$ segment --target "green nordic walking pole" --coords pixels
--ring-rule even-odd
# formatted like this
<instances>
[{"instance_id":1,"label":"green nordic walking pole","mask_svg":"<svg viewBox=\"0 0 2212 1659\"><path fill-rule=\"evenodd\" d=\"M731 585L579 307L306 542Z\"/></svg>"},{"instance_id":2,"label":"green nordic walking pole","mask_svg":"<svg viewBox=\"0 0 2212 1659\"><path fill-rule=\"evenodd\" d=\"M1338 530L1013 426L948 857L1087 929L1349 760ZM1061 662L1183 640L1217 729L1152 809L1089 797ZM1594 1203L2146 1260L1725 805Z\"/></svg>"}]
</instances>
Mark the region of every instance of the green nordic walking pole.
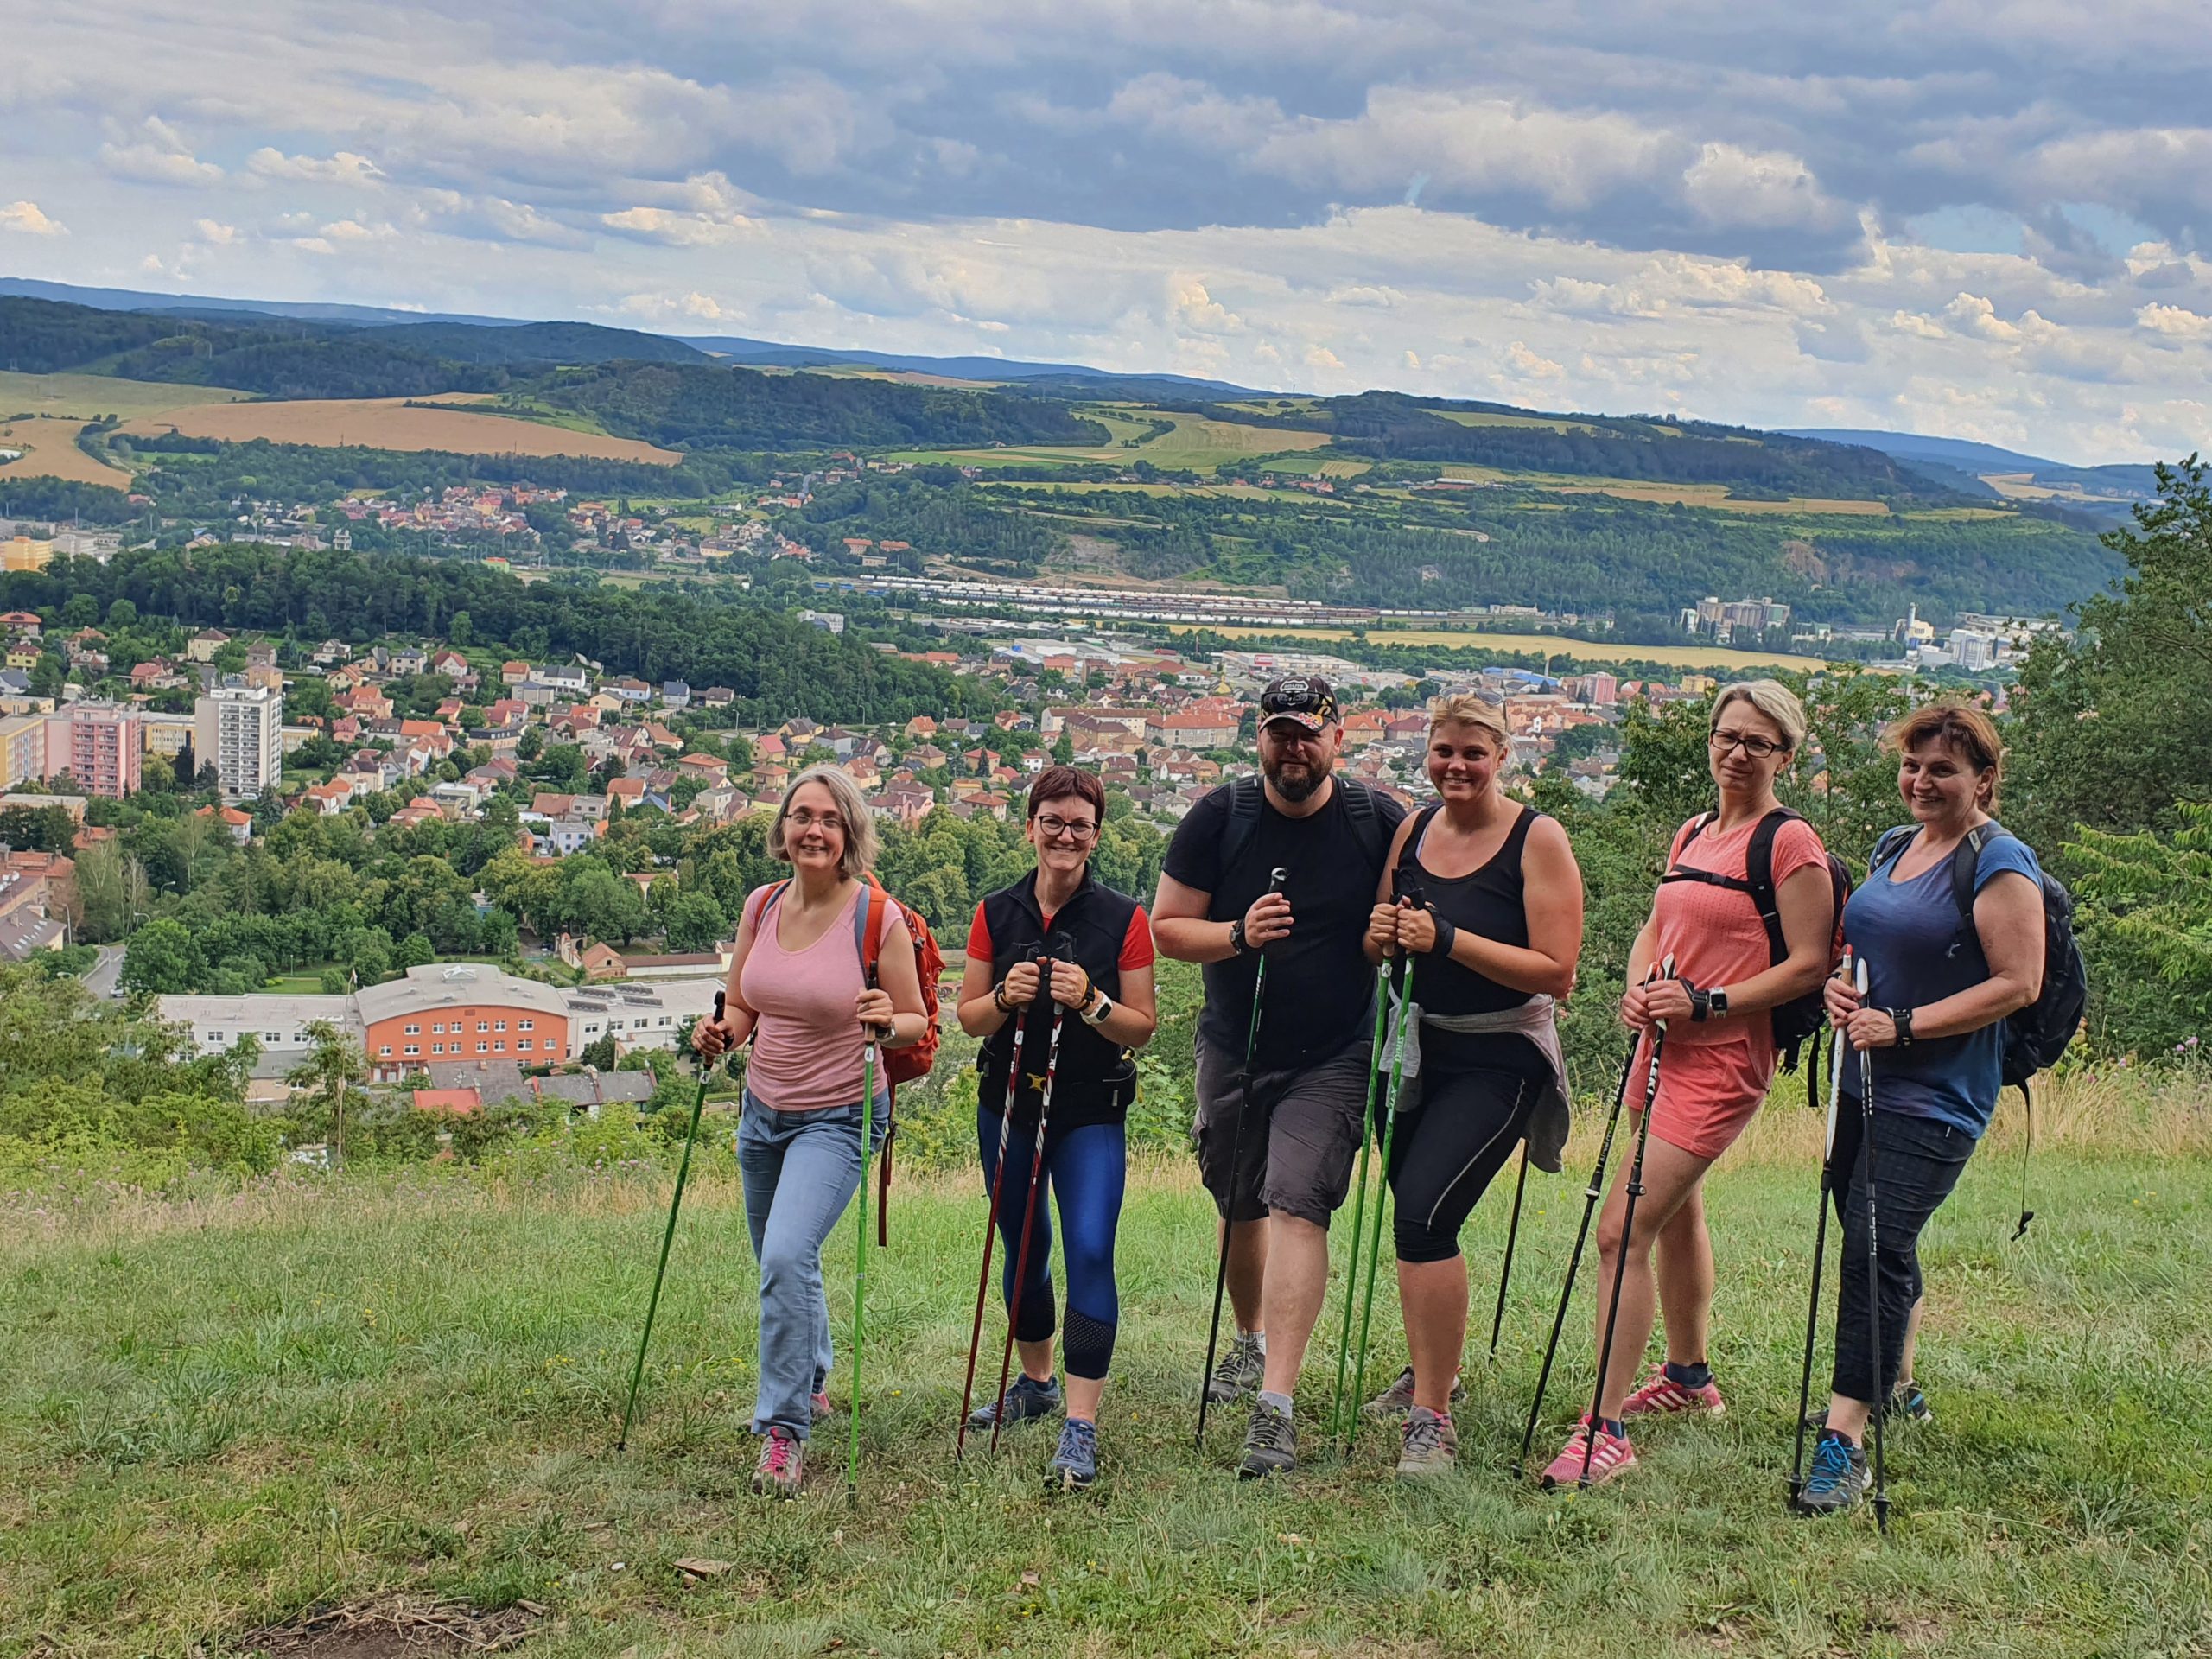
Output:
<instances>
[{"instance_id":1,"label":"green nordic walking pole","mask_svg":"<svg viewBox=\"0 0 2212 1659\"><path fill-rule=\"evenodd\" d=\"M1381 1079L1383 1047L1389 1019L1392 963L1387 959L1376 969L1376 1016L1371 1052L1370 1084L1362 1124L1361 1148L1353 1186L1354 1212L1335 1388L1329 1418L1331 1440L1337 1438L1343 1418L1346 1376L1352 1334L1353 1291L1361 1245L1370 1153Z\"/></svg>"},{"instance_id":2,"label":"green nordic walking pole","mask_svg":"<svg viewBox=\"0 0 2212 1659\"><path fill-rule=\"evenodd\" d=\"M872 1109L879 1047L873 1031L868 1032L864 1046L864 1080L861 1106L861 1147L862 1160L856 1207L856 1256L848 1479L848 1501L856 1501L859 1464L865 1294L868 1253L868 1194L872 1141ZM866 982L871 989L876 985L875 967L870 963L866 970Z\"/></svg>"},{"instance_id":3,"label":"green nordic walking pole","mask_svg":"<svg viewBox=\"0 0 2212 1659\"><path fill-rule=\"evenodd\" d=\"M698 1091L696 1096L665 1229L646 1318L631 1378L617 1452L625 1451L649 1342L666 1268L691 1152L703 1105L708 1077L715 1067L711 1063L702 1065ZM712 1019L718 1025L724 1015L726 993L719 990L715 995Z\"/></svg>"},{"instance_id":4,"label":"green nordic walking pole","mask_svg":"<svg viewBox=\"0 0 2212 1659\"><path fill-rule=\"evenodd\" d=\"M1385 1099L1382 1149L1382 1174L1377 1188L1373 1240L1365 1275L1357 1344L1354 1360L1354 1400L1363 1389L1373 1299L1383 1236L1383 1201L1389 1189L1388 1172L1402 1084L1408 1024L1413 1006L1411 995L1414 983L1414 964L1408 959L1401 982L1389 1085Z\"/></svg>"}]
</instances>

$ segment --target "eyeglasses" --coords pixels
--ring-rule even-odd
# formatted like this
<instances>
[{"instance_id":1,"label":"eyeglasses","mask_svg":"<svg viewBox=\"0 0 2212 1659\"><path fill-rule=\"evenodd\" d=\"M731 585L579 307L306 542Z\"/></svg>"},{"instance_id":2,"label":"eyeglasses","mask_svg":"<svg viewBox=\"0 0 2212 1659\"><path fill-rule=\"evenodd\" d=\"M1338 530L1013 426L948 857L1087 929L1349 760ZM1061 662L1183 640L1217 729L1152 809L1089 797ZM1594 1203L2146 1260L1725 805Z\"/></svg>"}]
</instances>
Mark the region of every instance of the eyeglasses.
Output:
<instances>
[{"instance_id":1,"label":"eyeglasses","mask_svg":"<svg viewBox=\"0 0 2212 1659\"><path fill-rule=\"evenodd\" d=\"M1095 821L1070 821L1049 815L1040 815L1033 822L1048 839L1058 839L1064 836L1078 845L1088 843L1096 836L1099 827Z\"/></svg>"},{"instance_id":2,"label":"eyeglasses","mask_svg":"<svg viewBox=\"0 0 2212 1659\"><path fill-rule=\"evenodd\" d=\"M1716 754L1726 754L1732 748L1739 747L1751 759L1764 759L1787 750L1789 745L1748 733L1716 728L1709 734L1708 745Z\"/></svg>"},{"instance_id":3,"label":"eyeglasses","mask_svg":"<svg viewBox=\"0 0 2212 1659\"><path fill-rule=\"evenodd\" d=\"M827 833L842 835L845 829L844 820L834 812L817 817L804 809L788 813L786 819L788 827L800 832L817 828Z\"/></svg>"}]
</instances>

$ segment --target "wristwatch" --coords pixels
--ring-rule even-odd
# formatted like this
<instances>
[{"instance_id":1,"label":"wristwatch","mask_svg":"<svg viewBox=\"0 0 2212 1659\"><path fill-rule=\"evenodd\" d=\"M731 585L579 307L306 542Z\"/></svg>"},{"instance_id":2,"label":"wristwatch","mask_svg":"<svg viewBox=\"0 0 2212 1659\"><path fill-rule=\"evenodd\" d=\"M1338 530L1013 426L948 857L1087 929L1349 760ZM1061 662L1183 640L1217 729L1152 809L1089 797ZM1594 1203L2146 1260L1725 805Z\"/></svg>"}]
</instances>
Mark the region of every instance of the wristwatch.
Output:
<instances>
[{"instance_id":1,"label":"wristwatch","mask_svg":"<svg viewBox=\"0 0 2212 1659\"><path fill-rule=\"evenodd\" d=\"M1095 1001L1083 1013L1082 1018L1086 1024L1094 1027L1101 1025L1114 1013L1116 1004L1102 991L1096 991Z\"/></svg>"},{"instance_id":2,"label":"wristwatch","mask_svg":"<svg viewBox=\"0 0 2212 1659\"><path fill-rule=\"evenodd\" d=\"M1717 1018L1726 1018L1730 1013L1728 991L1726 987L1713 988L1707 994L1711 1016Z\"/></svg>"},{"instance_id":3,"label":"wristwatch","mask_svg":"<svg viewBox=\"0 0 2212 1659\"><path fill-rule=\"evenodd\" d=\"M1910 1046L1914 1040L1912 1027L1913 1010L1910 1007L1895 1007L1885 1011L1892 1020L1896 1030L1897 1047Z\"/></svg>"},{"instance_id":4,"label":"wristwatch","mask_svg":"<svg viewBox=\"0 0 2212 1659\"><path fill-rule=\"evenodd\" d=\"M1245 953L1249 948L1245 935L1244 919L1240 917L1232 922L1230 938L1230 943L1232 957L1240 956Z\"/></svg>"}]
</instances>

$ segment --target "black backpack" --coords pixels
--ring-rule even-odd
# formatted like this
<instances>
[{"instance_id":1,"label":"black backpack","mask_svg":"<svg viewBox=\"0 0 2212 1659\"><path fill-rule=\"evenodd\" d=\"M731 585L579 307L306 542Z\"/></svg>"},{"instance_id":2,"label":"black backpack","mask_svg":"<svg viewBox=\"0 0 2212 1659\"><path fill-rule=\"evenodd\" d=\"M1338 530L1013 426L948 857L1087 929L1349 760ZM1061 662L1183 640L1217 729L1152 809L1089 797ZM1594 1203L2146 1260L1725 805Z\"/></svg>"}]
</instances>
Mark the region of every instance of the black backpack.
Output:
<instances>
[{"instance_id":1,"label":"black backpack","mask_svg":"<svg viewBox=\"0 0 2212 1659\"><path fill-rule=\"evenodd\" d=\"M1747 879L1740 880L1703 871L1675 868L1670 861L1719 816L1713 810L1700 814L1678 833L1662 882L1695 880L1751 896L1768 938L1770 967L1785 961L1789 952L1780 918L1773 868L1773 846L1782 825L1802 816L1787 808L1778 807L1764 817L1753 830L1747 851ZM1808 1039L1814 1039L1827 1020L1822 985L1770 1011L1775 1042L1784 1071L1798 1070L1801 1048ZM1834 853L1824 850L1832 887L1834 917L1829 957L1829 969L1840 959L1843 910L1853 889L1848 870ZM1807 1071L1809 1100L1816 1083L1817 1064Z\"/></svg>"},{"instance_id":2,"label":"black backpack","mask_svg":"<svg viewBox=\"0 0 2212 1659\"><path fill-rule=\"evenodd\" d=\"M2022 1211L2013 1238L2023 1236L2035 1213L2026 1203L2026 1165L2032 1146L2032 1101L2029 1080L2063 1055L2081 1027L2087 995L2087 968L2073 925L2074 903L2066 887L2038 866L2044 924L2044 959L2040 993L2036 1001L2008 1016L2002 1060L2002 1084L2020 1089L2027 1116L2022 1176ZM2011 834L1992 822L1970 830L1952 857L1952 892L1962 935L1972 932L1980 852L1990 842ZM1870 874L1898 857L1917 832L1917 824L1889 830L1878 842L1870 861Z\"/></svg>"},{"instance_id":3,"label":"black backpack","mask_svg":"<svg viewBox=\"0 0 2212 1659\"><path fill-rule=\"evenodd\" d=\"M1258 831L1263 813L1263 788L1262 778L1255 772L1238 779L1228 786L1230 792L1227 824L1221 844L1218 868L1224 874L1234 868ZM1334 785L1342 791L1349 820L1365 862L1379 870L1388 849L1389 837L1370 786L1338 776Z\"/></svg>"}]
</instances>

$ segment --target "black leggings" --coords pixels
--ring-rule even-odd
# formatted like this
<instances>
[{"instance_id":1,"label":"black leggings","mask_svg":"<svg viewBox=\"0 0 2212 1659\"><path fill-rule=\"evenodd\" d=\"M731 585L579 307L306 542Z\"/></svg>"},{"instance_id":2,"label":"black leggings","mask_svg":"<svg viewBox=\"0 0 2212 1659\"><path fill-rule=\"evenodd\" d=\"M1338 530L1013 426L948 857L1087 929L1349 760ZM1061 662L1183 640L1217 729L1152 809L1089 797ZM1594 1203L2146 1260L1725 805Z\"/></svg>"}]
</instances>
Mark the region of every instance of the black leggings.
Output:
<instances>
[{"instance_id":1,"label":"black leggings","mask_svg":"<svg viewBox=\"0 0 2212 1659\"><path fill-rule=\"evenodd\" d=\"M1389 1177L1395 1200L1394 1229L1396 1255L1403 1262L1449 1261L1459 1255L1459 1233L1489 1185L1522 1137L1544 1074L1542 1058L1525 1039L1510 1035L1494 1039L1513 1045L1502 1065L1423 1072L1419 1100L1408 1109L1402 1098L1392 1141Z\"/></svg>"},{"instance_id":2,"label":"black leggings","mask_svg":"<svg viewBox=\"0 0 2212 1659\"><path fill-rule=\"evenodd\" d=\"M1876 1109L1873 1171L1881 1344L1881 1376L1874 1377L1866 1240L1867 1208L1860 1165L1862 1114L1858 1100L1846 1095L1840 1103L1834 1154L1834 1198L1842 1236L1837 1262L1840 1275L1833 1392L1841 1397L1871 1403L1887 1399L1896 1385L1909 1316L1924 1286L1916 1249L1922 1230L1958 1182L1976 1143L1962 1131L1940 1121Z\"/></svg>"}]
</instances>

